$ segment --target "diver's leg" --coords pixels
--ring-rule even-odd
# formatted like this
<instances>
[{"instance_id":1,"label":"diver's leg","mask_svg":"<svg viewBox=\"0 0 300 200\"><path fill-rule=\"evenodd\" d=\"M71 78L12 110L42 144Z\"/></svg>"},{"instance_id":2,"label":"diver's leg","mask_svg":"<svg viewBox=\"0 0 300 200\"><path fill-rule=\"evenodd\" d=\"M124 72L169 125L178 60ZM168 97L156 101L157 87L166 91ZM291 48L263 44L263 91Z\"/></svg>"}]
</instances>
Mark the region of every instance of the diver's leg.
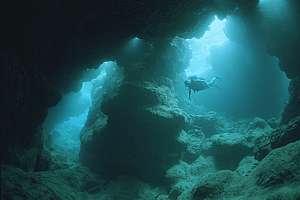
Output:
<instances>
[{"instance_id":1,"label":"diver's leg","mask_svg":"<svg viewBox=\"0 0 300 200\"><path fill-rule=\"evenodd\" d=\"M212 87L215 86L217 78L215 77L213 77L208 83L208 87Z\"/></svg>"},{"instance_id":2,"label":"diver's leg","mask_svg":"<svg viewBox=\"0 0 300 200\"><path fill-rule=\"evenodd\" d=\"M206 88L210 88L213 87L219 89L223 89L220 87L219 86L217 83L217 80L221 78L217 77L213 77L210 82L209 82L207 86L209 86Z\"/></svg>"},{"instance_id":3,"label":"diver's leg","mask_svg":"<svg viewBox=\"0 0 300 200\"><path fill-rule=\"evenodd\" d=\"M191 88L189 88L189 100L191 100Z\"/></svg>"}]
</instances>

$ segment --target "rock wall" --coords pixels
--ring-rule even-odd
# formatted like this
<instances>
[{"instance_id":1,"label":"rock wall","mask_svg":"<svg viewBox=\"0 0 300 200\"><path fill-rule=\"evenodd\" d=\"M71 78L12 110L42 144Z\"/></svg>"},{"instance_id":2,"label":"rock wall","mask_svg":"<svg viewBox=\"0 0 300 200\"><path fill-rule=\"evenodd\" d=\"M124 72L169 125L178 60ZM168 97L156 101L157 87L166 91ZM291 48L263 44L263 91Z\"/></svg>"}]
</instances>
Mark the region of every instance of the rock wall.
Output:
<instances>
[{"instance_id":1,"label":"rock wall","mask_svg":"<svg viewBox=\"0 0 300 200\"><path fill-rule=\"evenodd\" d=\"M137 177L149 182L161 183L165 181L165 172L171 166L180 158L183 146L176 140L185 123L185 114L180 108L172 90L172 81L165 77L171 77L176 75L171 71L178 66L182 66L176 61L176 55L170 56L171 53L177 52L176 47L169 45L165 47L146 44L141 52L128 60L120 60L119 64L123 64L125 77L122 84L115 95L106 99L102 102L97 102L96 108L100 108L105 115L92 115L93 112L99 112L99 110L93 110L90 115L92 123L85 127L82 133L82 141L80 158L83 164L88 166L94 171L108 178L115 178L122 175L129 175Z\"/></svg>"},{"instance_id":2,"label":"rock wall","mask_svg":"<svg viewBox=\"0 0 300 200\"><path fill-rule=\"evenodd\" d=\"M77 82L84 69L94 67L106 59L116 59L124 69L127 78L117 94L97 107L102 109L107 116L94 115L95 122L86 128L89 132L89 137L83 137L82 146L82 162L99 173L104 173L111 177L127 174L133 175L151 182L160 182L166 169L179 159L182 146L175 139L183 126L185 116L177 106L173 96L170 81L162 77L171 78L178 69L173 63L184 66L186 60L177 60L180 56L179 50L170 46L169 40L176 36L189 38L194 36L194 29L203 34L216 13L220 18L232 13L242 17L253 36L263 36L256 39L265 44L270 54L279 58L281 67L293 81L290 88L291 98L283 116L283 124L298 115L299 61L298 54L300 45L299 38L299 2L295 0L288 0L297 15L293 18L296 23L292 30L285 28L285 23L279 24L269 23L261 24L257 22L262 18L256 6L259 0L247 1L200 1L193 0L185 1L83 1L35 1L12 1L8 2L9 7L2 13L5 20L2 30L3 35L0 49L1 63L1 74L5 85L1 106L1 118L3 122L1 129L1 164L14 165L27 171L34 171L41 156L42 132L39 128L49 107L56 104L62 94L79 88ZM250 179L244 179L247 184L241 184L241 179L236 177L233 172L220 172L226 179L219 179L219 174L208 176L213 181L204 181L188 194L195 199L208 196L212 199L218 199L224 193L231 199L241 191L250 191L244 195L249 199L258 191L262 198L273 199L299 199L299 169L299 141L271 151L252 174ZM1 170L1 189L4 188L5 198L21 198L36 199L42 197L60 199L72 199L81 198L80 192L71 189L76 186L70 180L79 174L73 174L62 178L60 173L51 171L43 173L25 172L17 168L7 168ZM122 57L122 46L136 35L150 43L141 56L132 60ZM275 192L266 194L262 188ZM287 190L282 183L281 179L288 185ZM278 190L272 190L271 186L276 186ZM268 171L275 165L274 171ZM174 196L180 196L176 190ZM285 157L283 165L281 157ZM223 182L230 186L223 186ZM61 192L61 186L65 191Z\"/></svg>"},{"instance_id":3,"label":"rock wall","mask_svg":"<svg viewBox=\"0 0 300 200\"><path fill-rule=\"evenodd\" d=\"M27 172L20 169L9 166L1 166L1 199L29 199L31 200L36 199L51 200L49 199L66 200L70 200L91 199L92 195L87 192L91 192L90 188L96 188L100 186L102 182L98 182L88 169L82 167L78 167L71 169L57 170L53 171L35 172Z\"/></svg>"},{"instance_id":4,"label":"rock wall","mask_svg":"<svg viewBox=\"0 0 300 200\"><path fill-rule=\"evenodd\" d=\"M290 81L289 91L290 95L288 104L287 104L283 113L281 122L284 124L284 123L288 123L290 120L298 116L300 116L300 79L299 77L294 79Z\"/></svg>"},{"instance_id":5,"label":"rock wall","mask_svg":"<svg viewBox=\"0 0 300 200\"><path fill-rule=\"evenodd\" d=\"M207 159L202 163L197 160L190 165L182 163L175 172L172 168L172 174L170 174L173 178L182 175L180 180L173 186L169 194L169 199L186 200L200 200L204 199L209 200L215 200L222 199L226 200L235 199L257 199L276 200L274 199L292 200L300 198L299 187L300 180L299 167L299 148L300 142L298 141L275 150L265 157L261 162L253 161L247 156L248 164L241 162L239 169L235 171L227 170L214 171L212 167L208 167L207 164L211 162ZM244 167L248 167L248 171L245 175L240 173L242 168L247 169ZM189 170L197 166L198 171L194 170L194 174L190 174Z\"/></svg>"},{"instance_id":6,"label":"rock wall","mask_svg":"<svg viewBox=\"0 0 300 200\"><path fill-rule=\"evenodd\" d=\"M210 1L199 2L194 0L179 2L175 2L171 0L158 2L148 1L100 1L70 2L65 0L43 1L33 0L29 2L10 1L6 5L3 13L3 34L0 51L1 61L1 68L4 82L8 85L5 90L3 109L2 115L5 120L5 127L1 127L3 131L1 150L4 163L16 164L12 151L22 155L28 146L39 146L41 142L41 132L36 131L44 119L48 108L58 102L60 95L80 88L78 81L81 76L81 72L87 68L93 68L105 60L112 59L119 57L119 51L126 42L136 36L152 41L166 40L177 35L191 36L195 26L201 32L205 31L213 13L224 15L237 6L253 8L258 0L251 1L245 5L239 2L231 1L226 5ZM28 144L19 144L23 142Z\"/></svg>"},{"instance_id":7,"label":"rock wall","mask_svg":"<svg viewBox=\"0 0 300 200\"><path fill-rule=\"evenodd\" d=\"M42 131L39 125L41 125L47 113L47 108L55 104L60 98L60 94L47 81L46 77L38 71L38 69L34 67L26 67L11 58L6 58L4 65L3 75L5 84L4 91L3 107L1 114L3 118L3 125L1 128L1 137L3 138L1 141L1 159L3 163L10 163L28 170L34 170L42 145Z\"/></svg>"},{"instance_id":8,"label":"rock wall","mask_svg":"<svg viewBox=\"0 0 300 200\"><path fill-rule=\"evenodd\" d=\"M256 142L255 149L254 148L255 157L257 160L261 160L269 153L274 149L284 146L288 144L296 141L300 139L300 118L299 116L282 125L273 131L271 133L259 138Z\"/></svg>"}]
</instances>

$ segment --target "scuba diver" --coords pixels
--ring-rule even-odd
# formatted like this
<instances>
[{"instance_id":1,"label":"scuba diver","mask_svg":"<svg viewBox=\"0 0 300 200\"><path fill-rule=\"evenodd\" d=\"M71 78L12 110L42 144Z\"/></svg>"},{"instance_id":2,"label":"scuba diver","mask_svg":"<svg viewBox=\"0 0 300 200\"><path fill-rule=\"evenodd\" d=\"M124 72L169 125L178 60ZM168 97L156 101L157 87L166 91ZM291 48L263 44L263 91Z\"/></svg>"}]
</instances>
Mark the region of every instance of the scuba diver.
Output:
<instances>
[{"instance_id":1,"label":"scuba diver","mask_svg":"<svg viewBox=\"0 0 300 200\"><path fill-rule=\"evenodd\" d=\"M188 79L184 81L185 86L188 88L189 92L189 99L191 99L191 91L196 92L197 92L208 89L208 88L215 87L219 88L216 84L216 79L217 81L218 77L214 77L209 81L207 82L205 79L198 76L189 76Z\"/></svg>"}]
</instances>

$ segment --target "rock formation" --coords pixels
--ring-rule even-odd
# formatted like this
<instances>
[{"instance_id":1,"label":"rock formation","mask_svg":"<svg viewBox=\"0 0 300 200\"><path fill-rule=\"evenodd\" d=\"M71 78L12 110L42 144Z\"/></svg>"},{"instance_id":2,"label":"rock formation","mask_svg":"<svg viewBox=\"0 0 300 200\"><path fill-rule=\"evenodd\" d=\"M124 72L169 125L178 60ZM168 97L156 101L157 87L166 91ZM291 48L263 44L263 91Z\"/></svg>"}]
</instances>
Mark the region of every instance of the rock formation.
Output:
<instances>
[{"instance_id":1,"label":"rock formation","mask_svg":"<svg viewBox=\"0 0 300 200\"><path fill-rule=\"evenodd\" d=\"M211 199L242 199L291 200L300 199L299 156L299 79L300 75L299 0L286 0L291 10L290 23L285 22L281 15L276 19L264 15L257 0L246 1L236 0L199 1L195 0L177 1L172 0L158 1L147 0L123 1L75 1L71 2L64 0L42 1L17 1L11 0L4 6L0 54L1 62L1 73L4 87L1 100L1 199L158 199L162 200ZM289 92L290 98L282 116L279 128L275 122L271 126L264 120L256 119L250 126L248 122L230 123L222 127L216 117L203 115L189 116L179 104L173 88L174 81L189 62L189 50L185 43L172 43L175 37L189 38L202 36L215 15L221 18L231 15L241 19L245 28L242 32L251 36L251 41L245 41L240 35L230 31L226 33L227 37L238 44L256 42L270 55L278 58L280 67L291 80ZM57 170L51 169L51 155L45 154L43 145L44 137L41 127L49 108L57 104L63 94L80 89L79 79L87 68L96 68L101 62L114 59L124 72L124 79L117 91L95 102L87 123L82 133L81 162L76 166L59 166ZM218 160L224 156L228 157L238 150L234 162L218 169ZM140 43L133 53L127 49L128 43L135 37L139 39ZM189 118L194 118L193 127L186 123ZM107 181L101 182L98 175L103 175ZM97 174L92 173L81 165L88 167ZM163 186L151 187L149 183ZM252 159L253 153L259 162ZM168 179L172 184L164 184ZM165 190L171 186L170 192Z\"/></svg>"},{"instance_id":2,"label":"rock formation","mask_svg":"<svg viewBox=\"0 0 300 200\"><path fill-rule=\"evenodd\" d=\"M177 162L181 155L183 145L178 142L177 138L185 123L185 114L180 108L172 90L172 81L164 77L173 76L172 70L179 64L168 54L176 52L176 47L172 46L163 47L160 45L156 47L148 44L140 44L144 46L137 55L130 57L130 52L125 52L126 56L120 63L124 70L124 80L115 95L106 99L97 106L102 110L105 116L99 115L92 115L94 123L90 124L82 133L81 158L82 163L88 166L94 171L108 178L115 178L122 175L132 175L147 181L158 183L165 179L164 175L167 169ZM84 136L88 133L89 137ZM167 51L161 51L165 49L166 47Z\"/></svg>"},{"instance_id":3,"label":"rock formation","mask_svg":"<svg viewBox=\"0 0 300 200\"><path fill-rule=\"evenodd\" d=\"M255 150L254 149L255 154L255 158L259 160L263 159L268 153L274 149L284 146L292 142L294 142L300 139L300 118L298 117L297 117L293 119L287 124L285 124L276 129L272 132L262 137L257 140Z\"/></svg>"}]
</instances>

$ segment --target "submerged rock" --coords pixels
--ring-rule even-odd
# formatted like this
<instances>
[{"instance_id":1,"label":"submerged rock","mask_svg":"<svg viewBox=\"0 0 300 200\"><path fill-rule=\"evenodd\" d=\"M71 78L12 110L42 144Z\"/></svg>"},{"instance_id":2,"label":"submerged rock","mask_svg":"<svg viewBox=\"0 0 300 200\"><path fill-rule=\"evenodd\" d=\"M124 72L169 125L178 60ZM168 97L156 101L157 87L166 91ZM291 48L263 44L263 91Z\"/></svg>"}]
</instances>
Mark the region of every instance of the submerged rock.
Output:
<instances>
[{"instance_id":1,"label":"submerged rock","mask_svg":"<svg viewBox=\"0 0 300 200\"><path fill-rule=\"evenodd\" d=\"M267 121L261 118L256 117L256 118L249 123L246 131L247 135L247 138L248 142L252 143L252 145L254 145L256 140L264 135L265 135L273 131L273 129Z\"/></svg>"},{"instance_id":2,"label":"submerged rock","mask_svg":"<svg viewBox=\"0 0 300 200\"><path fill-rule=\"evenodd\" d=\"M186 161L193 161L200 155L202 150L205 149L205 145L206 145L205 141L205 137L203 133L201 131L197 130L190 130L187 132L182 130L177 140L186 146L186 151L183 152L183 159Z\"/></svg>"},{"instance_id":3,"label":"submerged rock","mask_svg":"<svg viewBox=\"0 0 300 200\"><path fill-rule=\"evenodd\" d=\"M218 133L220 128L222 127L222 124L220 119L215 112L209 112L208 114L204 115L191 115L191 128L194 129L200 130L208 137L210 136Z\"/></svg>"},{"instance_id":4,"label":"submerged rock","mask_svg":"<svg viewBox=\"0 0 300 200\"><path fill-rule=\"evenodd\" d=\"M249 176L250 173L255 169L258 164L258 161L253 157L255 156L248 156L244 158L240 161L238 168L237 167L236 172L242 176Z\"/></svg>"},{"instance_id":5,"label":"submerged rock","mask_svg":"<svg viewBox=\"0 0 300 200\"><path fill-rule=\"evenodd\" d=\"M183 161L180 161L180 162L169 169L168 170L166 174L167 174L167 177L171 178L174 180L178 180L190 178L192 176L199 176L204 175L209 172L215 171L215 169L212 158L208 157L209 158L202 157L204 156L199 156L193 163L189 164Z\"/></svg>"},{"instance_id":6,"label":"submerged rock","mask_svg":"<svg viewBox=\"0 0 300 200\"><path fill-rule=\"evenodd\" d=\"M297 77L290 82L289 89L289 93L290 95L289 100L282 115L282 123L287 123L292 119L300 115L300 77Z\"/></svg>"},{"instance_id":7,"label":"submerged rock","mask_svg":"<svg viewBox=\"0 0 300 200\"><path fill-rule=\"evenodd\" d=\"M101 183L97 181L87 169L80 167L71 169L57 170L41 172L26 172L18 168L7 166L1 166L1 197L4 199L23 199L34 200L38 199L45 200L75 200L90 199L91 196L87 193L91 187L101 186Z\"/></svg>"},{"instance_id":8,"label":"submerged rock","mask_svg":"<svg viewBox=\"0 0 300 200\"><path fill-rule=\"evenodd\" d=\"M257 167L253 174L255 178L257 185L264 187L270 187L274 186L281 185L287 182L300 181L300 141L292 143L282 148L274 150L264 159L260 163Z\"/></svg>"},{"instance_id":9,"label":"submerged rock","mask_svg":"<svg viewBox=\"0 0 300 200\"><path fill-rule=\"evenodd\" d=\"M121 177L117 179L117 180L109 182L103 189L102 191L97 194L97 200L153 200L168 200L165 190L161 188L157 187L151 186L137 179L132 178L128 177Z\"/></svg>"},{"instance_id":10,"label":"submerged rock","mask_svg":"<svg viewBox=\"0 0 300 200\"><path fill-rule=\"evenodd\" d=\"M139 83L127 82L120 87L119 93L107 101L103 102L102 107L103 112L107 115L107 124L104 126L99 126L99 129L93 128L92 137L90 131L88 134L91 139L87 140L82 136L81 155L81 161L95 172L99 173L108 178L114 178L124 174L138 177L149 182L155 182L162 183L165 179L164 175L166 170L179 160L183 147L183 145L176 140L185 123L185 117L183 112L178 108L176 99L168 87L151 82L145 82ZM82 135L87 134L83 131ZM91 127L97 127L92 124Z\"/></svg>"},{"instance_id":11,"label":"submerged rock","mask_svg":"<svg viewBox=\"0 0 300 200\"><path fill-rule=\"evenodd\" d=\"M41 172L26 172L18 168L7 166L1 166L1 199L10 200L8 199L16 200L20 199L33 200L97 200L144 200L153 199L162 200L168 200L167 195L165 190L159 187L151 186L137 179L126 177L122 177L114 181L108 182L100 179L85 168L77 166L77 167L58 170L52 170Z\"/></svg>"},{"instance_id":12,"label":"submerged rock","mask_svg":"<svg viewBox=\"0 0 300 200\"><path fill-rule=\"evenodd\" d=\"M244 157L252 154L252 148L251 144L249 144L243 135L238 133L225 133L221 134L215 135L210 139L211 145L209 149L205 152L209 155L213 156L215 161L216 167L219 169L228 169L235 170L238 166L239 163Z\"/></svg>"},{"instance_id":13,"label":"submerged rock","mask_svg":"<svg viewBox=\"0 0 300 200\"><path fill-rule=\"evenodd\" d=\"M296 200L300 199L300 141L298 141L274 150L260 162L256 164L253 157L248 157L241 162L239 170L235 172L227 170L204 172L204 174L195 179L191 179L186 178L184 183L181 182L181 185L188 185L180 194L177 199L180 200L218 200L220 199L225 200L240 199L275 200L279 199L282 200ZM239 173L245 168L241 166L252 166L255 165L256 167L251 168L250 172L246 175Z\"/></svg>"},{"instance_id":14,"label":"submerged rock","mask_svg":"<svg viewBox=\"0 0 300 200\"><path fill-rule=\"evenodd\" d=\"M184 200L188 198L187 196L190 196L193 189L195 185L197 185L201 180L203 178L209 173L215 172L215 167L213 161L214 160L210 157L206 158L202 156L199 156L195 161L190 164L187 163L182 161L176 165L170 168L167 172L167 177L174 181L174 185L172 186L170 191L169 194L169 198L172 200L176 200L176 199L180 200Z\"/></svg>"},{"instance_id":15,"label":"submerged rock","mask_svg":"<svg viewBox=\"0 0 300 200\"><path fill-rule=\"evenodd\" d=\"M219 198L219 197L223 192L227 184L229 184L232 180L234 173L228 170L223 170L225 171L220 171L216 173L212 174L210 174L194 189L193 196L193 200L199 200L213 198Z\"/></svg>"},{"instance_id":16,"label":"submerged rock","mask_svg":"<svg viewBox=\"0 0 300 200\"><path fill-rule=\"evenodd\" d=\"M241 120L235 121L228 119L226 119L220 116L215 116L218 122L216 128L217 132L213 135L207 135L200 129L191 128L181 132L178 140L186 146L186 150L183 155L182 159L188 162L192 162L200 155L209 155L213 157L215 161L216 167L220 169L229 169L234 170L238 167L239 163L245 156L249 156L253 155L253 149L255 145L256 140L264 135L266 135L273 131L273 129L266 120L260 118L256 118L252 120ZM189 127L194 123L189 122Z\"/></svg>"},{"instance_id":17,"label":"submerged rock","mask_svg":"<svg viewBox=\"0 0 300 200\"><path fill-rule=\"evenodd\" d=\"M255 157L257 160L261 160L273 149L275 149L283 146L292 142L296 141L300 139L300 117L296 117L287 124L283 125L276 129L271 133L270 134L258 139L256 143L255 152Z\"/></svg>"}]
</instances>

